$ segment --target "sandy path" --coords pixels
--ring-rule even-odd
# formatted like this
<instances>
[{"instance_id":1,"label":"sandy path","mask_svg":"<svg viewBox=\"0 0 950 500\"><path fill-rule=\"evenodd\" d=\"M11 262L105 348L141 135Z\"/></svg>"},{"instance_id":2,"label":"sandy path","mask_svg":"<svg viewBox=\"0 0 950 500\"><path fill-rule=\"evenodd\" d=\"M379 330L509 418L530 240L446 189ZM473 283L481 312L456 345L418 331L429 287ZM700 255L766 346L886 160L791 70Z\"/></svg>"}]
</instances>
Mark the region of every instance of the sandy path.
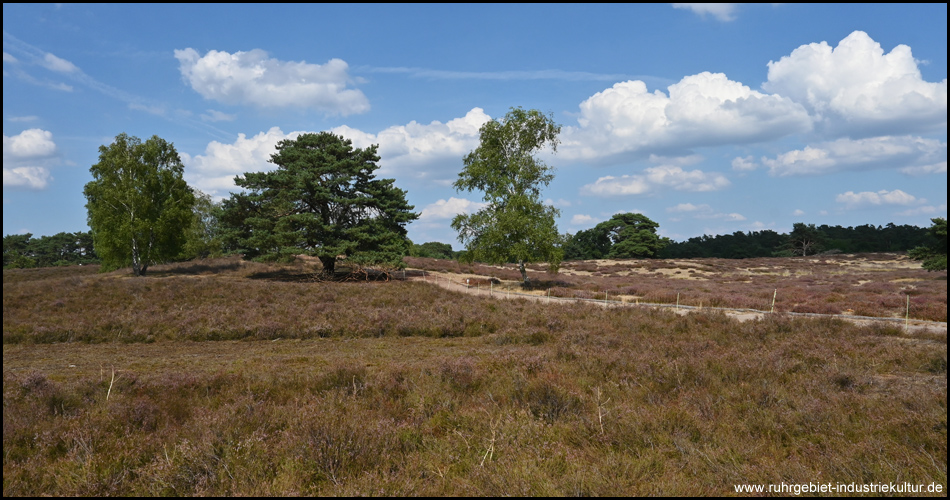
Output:
<instances>
[{"instance_id":1,"label":"sandy path","mask_svg":"<svg viewBox=\"0 0 950 500\"><path fill-rule=\"evenodd\" d=\"M454 291L472 295L488 296L499 299L522 299L542 301L553 303L582 302L587 302L607 307L657 307L629 303L623 304L613 301L606 303L588 299L576 299L549 297L539 294L530 294L497 289L493 286L485 284L477 285L467 284L466 281L485 280L484 276L425 271L424 276L411 276L406 279L410 281L424 281ZM902 322L891 321L886 319L877 320L861 318L852 318L842 315L835 315L835 317L859 324L868 325L876 323L885 323L906 327L909 332L919 332L926 331L947 334L947 323L918 321L912 320L906 325ZM727 315L740 321L746 321L764 317L768 314L719 308ZM691 307L685 307L665 306L678 314L683 315L703 310Z\"/></svg>"}]
</instances>

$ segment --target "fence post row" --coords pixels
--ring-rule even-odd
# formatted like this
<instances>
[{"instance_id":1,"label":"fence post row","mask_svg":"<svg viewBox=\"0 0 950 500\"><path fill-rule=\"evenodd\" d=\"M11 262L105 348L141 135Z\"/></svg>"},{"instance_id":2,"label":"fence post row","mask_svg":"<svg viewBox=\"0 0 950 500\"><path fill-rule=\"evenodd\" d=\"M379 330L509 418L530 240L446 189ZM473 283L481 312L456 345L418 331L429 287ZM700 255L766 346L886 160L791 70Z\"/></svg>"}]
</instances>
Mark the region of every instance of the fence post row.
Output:
<instances>
[{"instance_id":1,"label":"fence post row","mask_svg":"<svg viewBox=\"0 0 950 500\"><path fill-rule=\"evenodd\" d=\"M546 295L548 301L553 300L594 301L599 301L595 298L587 299L576 297L551 297L551 288L547 288ZM910 298L909 294L905 294L906 303L905 306L905 329L909 329L909 320ZM753 309L743 309L723 307L711 307L711 309L721 310L745 311L765 314L765 311ZM773 315L777 296L777 288L773 290L773 296L768 313ZM824 314L802 313L789 312L788 314L794 315L813 316L840 316L836 314L828 315ZM677 292L675 305L676 309L680 309L680 292ZM494 282L490 281L489 292L490 296L494 296ZM467 278L466 283L456 282L461 287L472 288ZM606 305L609 301L609 290L604 290L605 296L603 302ZM635 301L631 305L641 306L640 297L635 297ZM511 289L509 286L506 290L506 298L510 299L511 293ZM867 317L861 317L868 319L886 320L889 318ZM423 280L427 282L427 272L422 270ZM476 283L476 294L480 293L480 283ZM625 305L627 304L625 299L621 296L620 304ZM404 268L403 273L403 279L406 280L406 271ZM892 321L899 321L899 318L891 318ZM436 275L435 279L437 283L440 277ZM699 310L703 308L702 302L700 302ZM651 304L655 306L662 306L665 304ZM454 280L446 280L451 284ZM540 303L541 296L537 297ZM644 305L652 305L649 303L644 303Z\"/></svg>"}]
</instances>

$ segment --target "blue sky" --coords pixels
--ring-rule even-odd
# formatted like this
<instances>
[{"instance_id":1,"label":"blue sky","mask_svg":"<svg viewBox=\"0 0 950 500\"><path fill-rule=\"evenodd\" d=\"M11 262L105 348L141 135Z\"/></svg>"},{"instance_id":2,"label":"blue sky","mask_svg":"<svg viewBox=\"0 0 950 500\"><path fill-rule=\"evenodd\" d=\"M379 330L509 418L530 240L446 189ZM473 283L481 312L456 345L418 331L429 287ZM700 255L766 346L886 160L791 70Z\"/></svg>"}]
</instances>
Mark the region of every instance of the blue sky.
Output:
<instances>
[{"instance_id":1,"label":"blue sky","mask_svg":"<svg viewBox=\"0 0 950 500\"><path fill-rule=\"evenodd\" d=\"M227 197L235 175L274 168L267 161L278 141L306 132L331 131L351 139L357 147L379 144L380 176L395 179L422 217L407 228L413 242L440 241L460 246L449 224L455 214L479 209L482 193L456 192L451 186L462 168L462 157L478 145L478 127L518 106L551 114L562 127L560 147L538 155L557 170L543 196L561 211L559 231L574 233L625 211L641 212L660 224L659 233L678 241L697 236L769 229L787 233L795 222L849 226L888 223L930 226L930 218L947 216L947 4L897 4L365 5L78 5L3 4L3 232L41 235L88 230L83 192L100 147L122 132L145 139L155 134L173 143L183 159L188 184L217 197Z\"/></svg>"}]
</instances>

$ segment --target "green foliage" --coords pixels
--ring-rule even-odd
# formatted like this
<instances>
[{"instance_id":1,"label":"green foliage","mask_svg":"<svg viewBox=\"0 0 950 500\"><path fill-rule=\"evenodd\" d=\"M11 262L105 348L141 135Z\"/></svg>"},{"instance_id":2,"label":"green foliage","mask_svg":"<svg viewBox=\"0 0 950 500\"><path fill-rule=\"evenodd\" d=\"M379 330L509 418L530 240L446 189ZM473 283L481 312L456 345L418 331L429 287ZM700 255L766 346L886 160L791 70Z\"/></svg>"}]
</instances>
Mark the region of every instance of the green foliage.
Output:
<instances>
[{"instance_id":1,"label":"green foliage","mask_svg":"<svg viewBox=\"0 0 950 500\"><path fill-rule=\"evenodd\" d=\"M560 212L555 208L544 204L541 199L541 187L548 185L553 178L553 169L532 155L547 145L556 152L560 127L549 117L536 110L525 110L519 107L511 109L503 119L492 120L480 128L480 146L464 157L464 167L453 187L460 191L482 190L487 207L473 214L460 214L453 219L452 226L459 234L459 239L466 247L464 258L492 263L518 262L523 281L528 281L524 263L542 261L557 269L563 256L561 245L562 239L556 229L555 218Z\"/></svg>"},{"instance_id":2,"label":"green foliage","mask_svg":"<svg viewBox=\"0 0 950 500\"><path fill-rule=\"evenodd\" d=\"M19 268L42 267L98 263L99 261L93 249L92 235L88 232L80 232L72 233L62 232L51 236L43 236L39 238L32 238L32 234L10 235L4 237L4 268Z\"/></svg>"},{"instance_id":3,"label":"green foliage","mask_svg":"<svg viewBox=\"0 0 950 500\"><path fill-rule=\"evenodd\" d=\"M731 234L711 235L690 238L685 241L672 243L661 251L661 258L728 258L732 259L766 257L789 257L802 254L799 248L797 252L788 244L789 235L770 230L745 232L737 231ZM928 233L928 229L910 225L897 225L889 223L883 226L876 226L869 224L852 227L822 225L815 227L821 237L823 252L837 251L843 253L904 252L919 246L928 246L934 243L934 238Z\"/></svg>"},{"instance_id":4,"label":"green foliage","mask_svg":"<svg viewBox=\"0 0 950 500\"><path fill-rule=\"evenodd\" d=\"M248 173L235 179L237 185L247 190L224 201L221 222L224 227L222 239L226 247L242 252L246 257L261 260L287 260L296 255L311 255L321 259L325 273L332 274L339 256L345 256L348 262L361 266L381 265L399 267L408 250L405 225L418 217L406 200L404 191L395 187L393 179L375 179L378 159L376 144L365 149L353 148L351 141L327 132L304 134L293 140L282 140L270 160L278 168L270 172Z\"/></svg>"},{"instance_id":5,"label":"green foliage","mask_svg":"<svg viewBox=\"0 0 950 500\"><path fill-rule=\"evenodd\" d=\"M603 222L588 230L583 230L572 236L568 236L564 246L565 260L587 260L607 258L621 259L644 258L656 258L661 250L672 242L668 238L660 238L656 233L659 224L640 213L621 213L613 216L610 220Z\"/></svg>"},{"instance_id":6,"label":"green foliage","mask_svg":"<svg viewBox=\"0 0 950 500\"><path fill-rule=\"evenodd\" d=\"M923 261L921 266L929 271L947 270L947 255L948 251L947 238L947 222L945 218L932 218L932 227L928 230L936 241L935 245L927 246L922 246L915 248L909 252L910 257L916 260Z\"/></svg>"},{"instance_id":7,"label":"green foliage","mask_svg":"<svg viewBox=\"0 0 950 500\"><path fill-rule=\"evenodd\" d=\"M791 250L794 255L806 256L815 254L822 250L825 238L823 236L813 224L795 223L793 226L793 230L789 235L786 244L787 249Z\"/></svg>"},{"instance_id":8,"label":"green foliage","mask_svg":"<svg viewBox=\"0 0 950 500\"><path fill-rule=\"evenodd\" d=\"M108 271L131 265L135 276L143 275L150 264L170 260L180 255L185 239L183 229L191 222L194 195L182 177L183 165L173 145L155 135L144 143L139 138L121 133L110 146L101 146L99 162L90 168L94 180L86 184L84 191L87 200L88 220L96 252L102 258L102 271Z\"/></svg>"},{"instance_id":9,"label":"green foliage","mask_svg":"<svg viewBox=\"0 0 950 500\"><path fill-rule=\"evenodd\" d=\"M669 239L659 237L655 232L660 225L642 214L636 213L624 213L615 215L609 220L598 224L595 229L607 235L612 244L607 258L655 258L660 250L669 243Z\"/></svg>"},{"instance_id":10,"label":"green foliage","mask_svg":"<svg viewBox=\"0 0 950 500\"><path fill-rule=\"evenodd\" d=\"M219 221L223 207L222 202L215 202L210 195L194 189L195 202L191 224L186 229L186 240L179 260L188 260L199 258L217 257L223 255L223 244Z\"/></svg>"},{"instance_id":11,"label":"green foliage","mask_svg":"<svg viewBox=\"0 0 950 500\"><path fill-rule=\"evenodd\" d=\"M564 260L587 260L602 259L606 257L610 250L611 241L606 232L591 227L592 229L582 230L573 235L567 235L564 247Z\"/></svg>"},{"instance_id":12,"label":"green foliage","mask_svg":"<svg viewBox=\"0 0 950 500\"><path fill-rule=\"evenodd\" d=\"M413 257L417 257L443 259L451 259L455 258L455 255L450 244L435 242L427 242L420 245L416 244L411 244L409 255Z\"/></svg>"}]
</instances>

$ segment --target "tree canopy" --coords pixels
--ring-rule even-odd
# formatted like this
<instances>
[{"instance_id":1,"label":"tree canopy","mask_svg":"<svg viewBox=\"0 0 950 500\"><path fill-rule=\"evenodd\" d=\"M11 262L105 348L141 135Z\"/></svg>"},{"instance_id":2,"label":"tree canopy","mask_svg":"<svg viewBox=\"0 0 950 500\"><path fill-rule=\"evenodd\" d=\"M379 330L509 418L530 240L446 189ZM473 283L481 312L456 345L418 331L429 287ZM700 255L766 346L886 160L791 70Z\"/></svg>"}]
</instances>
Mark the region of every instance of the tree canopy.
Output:
<instances>
[{"instance_id":1,"label":"tree canopy","mask_svg":"<svg viewBox=\"0 0 950 500\"><path fill-rule=\"evenodd\" d=\"M379 168L376 144L363 149L353 147L351 141L328 132L306 134L280 142L270 161L278 167L270 172L247 173L234 179L236 184L246 190L224 201L221 219L226 244L244 253L246 257L262 260L284 260L300 254L319 257L325 274L333 274L339 257L360 266L382 265L400 268L409 246L405 225L419 217L405 199L406 192L394 186L394 179L376 179L374 172Z\"/></svg>"},{"instance_id":2,"label":"tree canopy","mask_svg":"<svg viewBox=\"0 0 950 500\"><path fill-rule=\"evenodd\" d=\"M565 245L565 258L583 260L607 258L623 259L642 258L656 258L661 250L670 243L670 239L657 236L658 223L639 213L620 213L588 230L583 230L570 237Z\"/></svg>"},{"instance_id":3,"label":"tree canopy","mask_svg":"<svg viewBox=\"0 0 950 500\"><path fill-rule=\"evenodd\" d=\"M789 234L786 245L793 255L797 255L804 256L816 254L822 250L825 238L823 234L814 226L816 224L794 223L792 232Z\"/></svg>"},{"instance_id":4,"label":"tree canopy","mask_svg":"<svg viewBox=\"0 0 950 500\"><path fill-rule=\"evenodd\" d=\"M183 165L173 145L155 135L143 143L139 138L122 133L108 146L101 146L99 161L90 168L94 180L85 185L84 193L87 200L88 222L95 250L102 262L102 272L131 265L135 276L144 275L150 264L171 259L179 255L186 237L182 229L191 223L195 199L192 191L182 177Z\"/></svg>"},{"instance_id":5,"label":"tree canopy","mask_svg":"<svg viewBox=\"0 0 950 500\"><path fill-rule=\"evenodd\" d=\"M669 244L669 239L659 237L656 232L660 224L639 213L622 213L615 215L610 219L597 225L596 229L606 234L612 243L607 257L620 259L643 258L655 258L663 247Z\"/></svg>"},{"instance_id":6,"label":"tree canopy","mask_svg":"<svg viewBox=\"0 0 950 500\"><path fill-rule=\"evenodd\" d=\"M549 117L536 110L525 110L519 107L511 109L504 118L487 122L480 129L480 145L464 158L464 167L453 186L459 191L482 190L486 206L474 214L460 214L453 219L452 226L459 234L459 239L466 247L465 254L467 259L495 263L518 262L523 280L527 282L526 263L543 261L556 268L563 256L555 221L560 212L555 208L544 204L541 199L541 188L548 185L553 178L553 168L533 156L547 145L556 152L560 127Z\"/></svg>"},{"instance_id":7,"label":"tree canopy","mask_svg":"<svg viewBox=\"0 0 950 500\"><path fill-rule=\"evenodd\" d=\"M929 231L936 241L935 245L918 247L908 252L912 259L923 261L921 266L929 271L947 270L947 255L948 251L947 234L947 220L944 218L933 218L931 227Z\"/></svg>"}]
</instances>

